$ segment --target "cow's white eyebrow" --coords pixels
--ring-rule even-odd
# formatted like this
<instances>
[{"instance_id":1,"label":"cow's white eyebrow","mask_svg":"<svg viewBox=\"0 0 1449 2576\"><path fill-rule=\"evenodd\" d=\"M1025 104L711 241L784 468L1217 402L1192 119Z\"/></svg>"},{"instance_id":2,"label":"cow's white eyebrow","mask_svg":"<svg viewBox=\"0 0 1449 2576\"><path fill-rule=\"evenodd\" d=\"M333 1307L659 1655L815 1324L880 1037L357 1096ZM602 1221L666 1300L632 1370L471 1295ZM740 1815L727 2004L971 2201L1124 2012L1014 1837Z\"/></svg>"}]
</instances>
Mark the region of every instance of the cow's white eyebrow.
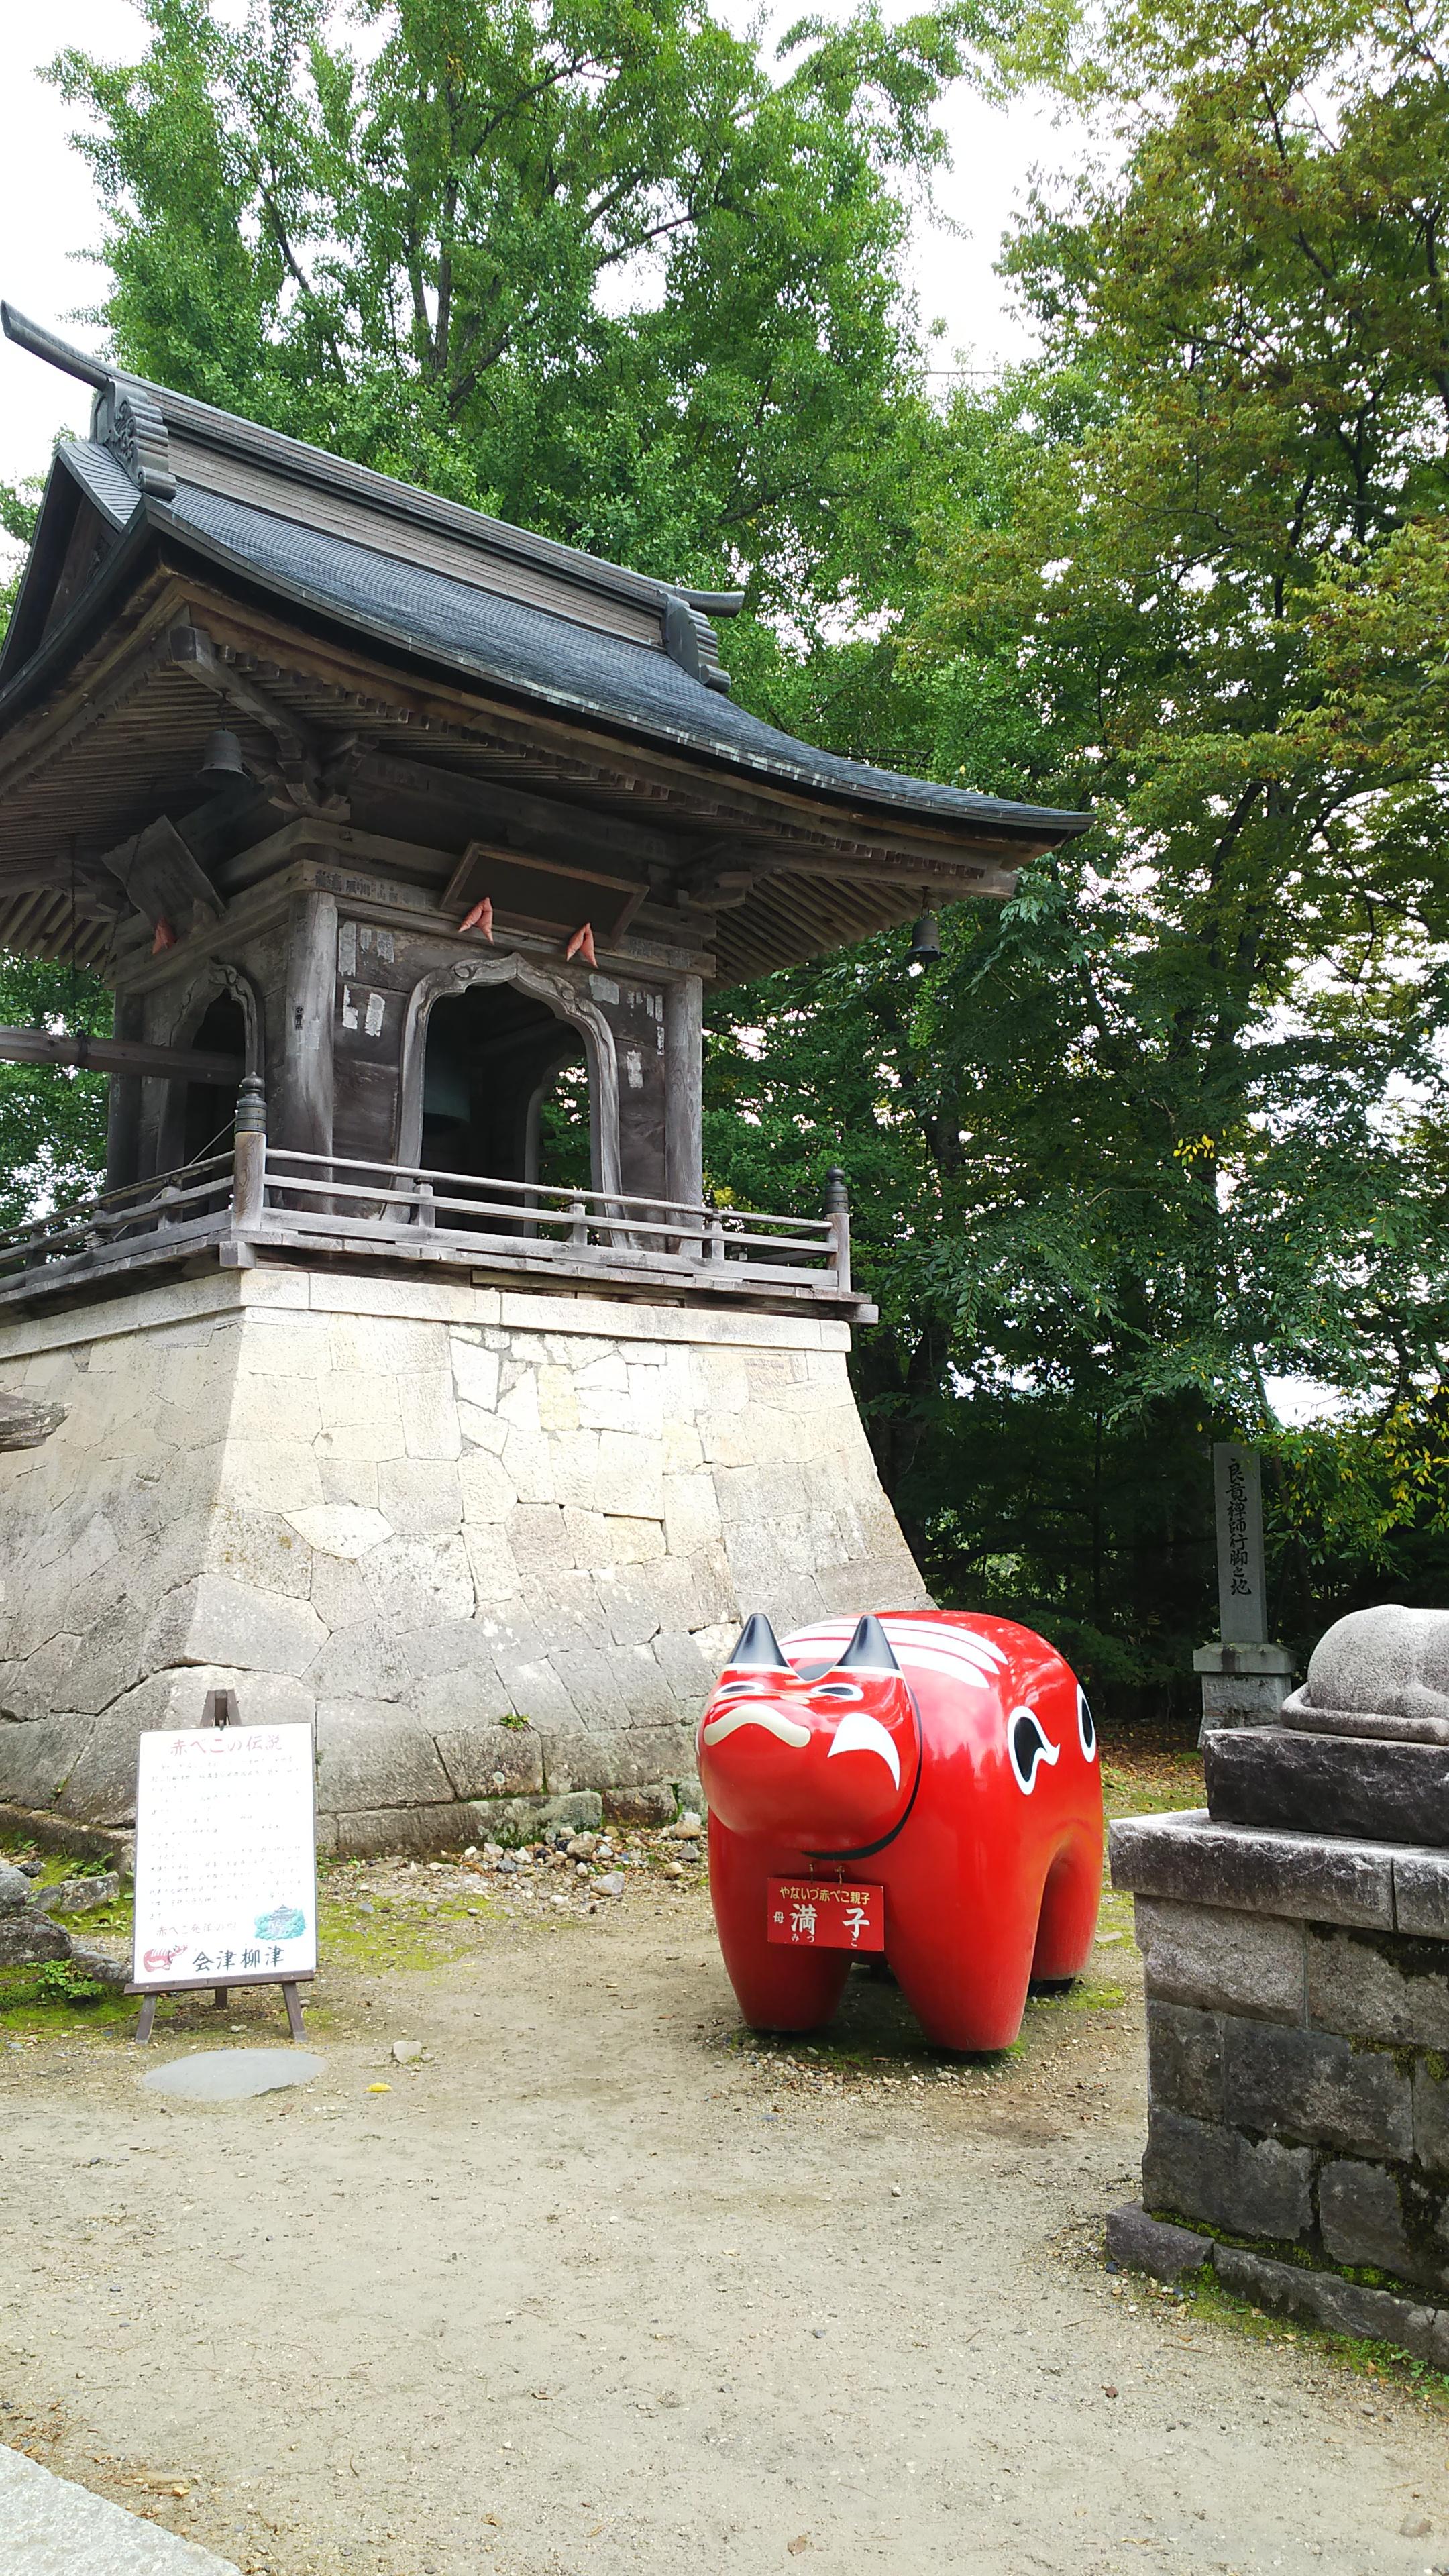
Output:
<instances>
[{"instance_id":1,"label":"cow's white eyebrow","mask_svg":"<svg viewBox=\"0 0 1449 2576\"><path fill-rule=\"evenodd\" d=\"M709 1746L720 1744L741 1727L752 1726L762 1728L793 1748L802 1748L810 1742L811 1729L787 1717L777 1709L756 1704L741 1704L723 1712L703 1727L700 1741Z\"/></svg>"}]
</instances>

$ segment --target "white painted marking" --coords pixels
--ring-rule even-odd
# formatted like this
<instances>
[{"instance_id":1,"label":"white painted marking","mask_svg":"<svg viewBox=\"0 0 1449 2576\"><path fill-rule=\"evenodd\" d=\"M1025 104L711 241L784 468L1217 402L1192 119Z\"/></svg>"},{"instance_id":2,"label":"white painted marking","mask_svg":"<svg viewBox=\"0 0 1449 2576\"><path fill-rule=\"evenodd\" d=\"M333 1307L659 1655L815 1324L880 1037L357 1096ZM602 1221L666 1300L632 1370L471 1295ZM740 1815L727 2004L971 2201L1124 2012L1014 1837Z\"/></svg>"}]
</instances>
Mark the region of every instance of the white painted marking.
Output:
<instances>
[{"instance_id":1,"label":"white painted marking","mask_svg":"<svg viewBox=\"0 0 1449 2576\"><path fill-rule=\"evenodd\" d=\"M862 1750L875 1754L885 1761L890 1770L896 1787L900 1786L900 1763L895 1743L886 1729L874 1718L862 1710L853 1710L844 1717L834 1735L827 1758L833 1759L839 1754Z\"/></svg>"},{"instance_id":2,"label":"white painted marking","mask_svg":"<svg viewBox=\"0 0 1449 2576\"><path fill-rule=\"evenodd\" d=\"M708 1746L718 1745L743 1726L758 1726L794 1748L802 1748L809 1743L811 1730L778 1712L747 1701L715 1717L703 1727L701 1741Z\"/></svg>"}]
</instances>

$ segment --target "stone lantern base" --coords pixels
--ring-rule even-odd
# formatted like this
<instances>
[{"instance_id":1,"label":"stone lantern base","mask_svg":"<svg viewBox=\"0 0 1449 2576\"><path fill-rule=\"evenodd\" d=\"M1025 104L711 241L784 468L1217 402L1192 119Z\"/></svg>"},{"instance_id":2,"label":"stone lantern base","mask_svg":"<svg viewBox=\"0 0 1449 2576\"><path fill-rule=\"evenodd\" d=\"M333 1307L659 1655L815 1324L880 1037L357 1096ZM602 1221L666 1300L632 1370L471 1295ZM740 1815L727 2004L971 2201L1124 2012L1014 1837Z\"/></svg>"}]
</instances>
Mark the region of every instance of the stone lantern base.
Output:
<instances>
[{"instance_id":1,"label":"stone lantern base","mask_svg":"<svg viewBox=\"0 0 1449 2576\"><path fill-rule=\"evenodd\" d=\"M1143 2204L1113 2213L1107 2248L1122 2263L1173 2279L1209 2261L1224 2284L1258 2306L1345 2334L1385 2339L1439 2369L1449 2368L1449 1850L1390 1838L1406 1818L1398 1781L1363 1816L1365 1750L1437 1763L1440 1816L1449 1759L1439 1748L1328 1746L1342 1761L1330 1831L1223 1820L1222 1809L1284 1804L1284 1730L1208 1739L1212 1812L1127 1820L1111 1827L1112 1882L1135 1893L1136 1936L1144 1957L1149 2037L1148 2142L1142 2165ZM1243 1748L1245 1759L1213 1766L1213 1746ZM1321 1762L1306 1781L1316 1804L1325 1794ZM1433 1800L1421 1805L1422 1832L1437 1822Z\"/></svg>"},{"instance_id":2,"label":"stone lantern base","mask_svg":"<svg viewBox=\"0 0 1449 2576\"><path fill-rule=\"evenodd\" d=\"M556 1799L596 1792L617 1814L665 1818L693 1788L693 1723L743 1614L759 1607L781 1628L835 1612L920 1605L928 1598L877 1478L847 1377L848 1326L838 1321L280 1266L219 1271L0 1327L0 1386L66 1407L64 1422L39 1448L0 1456L0 1800L38 1816L122 1828L132 1821L137 1737L144 1728L199 1723L207 1689L230 1684L243 1717L315 1720L320 1842L340 1852L442 1848L529 1832Z\"/></svg>"}]
</instances>

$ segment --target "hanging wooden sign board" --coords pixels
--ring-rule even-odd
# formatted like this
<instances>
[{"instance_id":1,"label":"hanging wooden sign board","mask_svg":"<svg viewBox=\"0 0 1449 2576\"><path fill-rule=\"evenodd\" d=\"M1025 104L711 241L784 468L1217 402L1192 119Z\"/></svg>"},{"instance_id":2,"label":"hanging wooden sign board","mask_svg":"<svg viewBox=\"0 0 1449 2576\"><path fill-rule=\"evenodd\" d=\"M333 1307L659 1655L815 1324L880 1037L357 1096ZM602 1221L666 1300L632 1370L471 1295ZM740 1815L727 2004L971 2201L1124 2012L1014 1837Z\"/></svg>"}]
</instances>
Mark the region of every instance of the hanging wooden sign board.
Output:
<instances>
[{"instance_id":1,"label":"hanging wooden sign board","mask_svg":"<svg viewBox=\"0 0 1449 2576\"><path fill-rule=\"evenodd\" d=\"M313 1728L307 1723L245 1725L237 1720L235 1695L226 1690L208 1695L208 1723L197 1729L146 1732L139 1743L132 1993L143 1998L136 2039L149 2040L158 1996L212 1988L222 2007L232 1986L280 1984L294 2040L303 2036L297 1985L316 1975L317 1949Z\"/></svg>"}]
</instances>

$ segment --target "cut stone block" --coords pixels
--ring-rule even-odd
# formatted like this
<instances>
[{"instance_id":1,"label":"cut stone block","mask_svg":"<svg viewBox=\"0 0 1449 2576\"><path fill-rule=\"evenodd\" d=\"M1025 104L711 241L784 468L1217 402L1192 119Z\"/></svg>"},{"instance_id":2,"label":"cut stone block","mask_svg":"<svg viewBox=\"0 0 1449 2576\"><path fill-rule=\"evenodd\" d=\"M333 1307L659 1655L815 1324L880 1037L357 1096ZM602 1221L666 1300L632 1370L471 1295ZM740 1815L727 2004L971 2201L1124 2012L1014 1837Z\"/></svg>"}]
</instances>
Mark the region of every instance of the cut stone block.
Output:
<instances>
[{"instance_id":1,"label":"cut stone block","mask_svg":"<svg viewBox=\"0 0 1449 2576\"><path fill-rule=\"evenodd\" d=\"M1154 2000L1148 2004L1148 2049L1150 2098L1153 2104L1202 2121L1220 2124L1224 2117L1223 2053L1222 2026L1217 2015Z\"/></svg>"},{"instance_id":2,"label":"cut stone block","mask_svg":"<svg viewBox=\"0 0 1449 2576\"><path fill-rule=\"evenodd\" d=\"M1442 2267L1435 2265L1426 2273L1413 2253L1405 2224L1398 2179L1379 2165L1345 2160L1326 2165L1319 2178L1318 2195L1320 2232L1325 2250L1336 2263L1385 2269L1411 2279L1439 2280Z\"/></svg>"},{"instance_id":3,"label":"cut stone block","mask_svg":"<svg viewBox=\"0 0 1449 2576\"><path fill-rule=\"evenodd\" d=\"M0 1723L0 1798L30 1809L47 1809L61 1794L78 1755L96 1730L94 1719L66 1716L23 1723Z\"/></svg>"},{"instance_id":4,"label":"cut stone block","mask_svg":"<svg viewBox=\"0 0 1449 2576\"><path fill-rule=\"evenodd\" d=\"M457 1852L482 1839L472 1804L451 1801L423 1806L344 1810L329 1816L319 1816L319 1845L345 1857L369 1859L395 1853L424 1857Z\"/></svg>"},{"instance_id":5,"label":"cut stone block","mask_svg":"<svg viewBox=\"0 0 1449 2576\"><path fill-rule=\"evenodd\" d=\"M362 1806L364 1801L382 1796L393 1807L417 1807L454 1801L455 1793L431 1735L403 1724L383 1726L368 1722L352 1724L334 1722L317 1731L317 1800L324 1810L337 1813Z\"/></svg>"},{"instance_id":6,"label":"cut stone block","mask_svg":"<svg viewBox=\"0 0 1449 2576\"><path fill-rule=\"evenodd\" d=\"M1210 1905L1187 1905L1138 1896L1134 1908L1136 1939L1144 1957L1148 1999L1194 2006L1206 2011L1248 2011L1260 2018L1294 2025L1304 2018L1304 1934L1302 1924Z\"/></svg>"},{"instance_id":7,"label":"cut stone block","mask_svg":"<svg viewBox=\"0 0 1449 2576\"><path fill-rule=\"evenodd\" d=\"M456 1797L464 1799L543 1792L545 1784L543 1739L530 1727L480 1726L439 1729L435 1742Z\"/></svg>"},{"instance_id":8,"label":"cut stone block","mask_svg":"<svg viewBox=\"0 0 1449 2576\"><path fill-rule=\"evenodd\" d=\"M1393 1866L1396 1928L1403 1934L1449 1942L1449 1854L1425 1850L1397 1852Z\"/></svg>"},{"instance_id":9,"label":"cut stone block","mask_svg":"<svg viewBox=\"0 0 1449 2576\"><path fill-rule=\"evenodd\" d=\"M549 1792L559 1794L578 1790L625 1791L694 1776L695 1763L693 1731L685 1726L666 1726L591 1735L549 1730L544 1737L544 1764Z\"/></svg>"},{"instance_id":10,"label":"cut stone block","mask_svg":"<svg viewBox=\"0 0 1449 2576\"><path fill-rule=\"evenodd\" d=\"M1312 2224L1312 2153L1305 2148L1285 2146L1272 2138L1257 2142L1227 2127L1152 2108L1148 2144L1142 2160L1144 2199L1151 2208L1246 2233L1285 2240L1306 2236Z\"/></svg>"},{"instance_id":11,"label":"cut stone block","mask_svg":"<svg viewBox=\"0 0 1449 2576\"><path fill-rule=\"evenodd\" d=\"M1174 2281L1200 2269L1213 2258L1213 2239L1154 2218L1136 2204L1125 2204L1110 2212L1106 2224L1106 2249L1109 2260L1129 2269L1141 2271L1162 2282Z\"/></svg>"},{"instance_id":12,"label":"cut stone block","mask_svg":"<svg viewBox=\"0 0 1449 2576\"><path fill-rule=\"evenodd\" d=\"M671 1783L662 1782L634 1788L612 1788L603 1794L604 1816L620 1824L638 1826L656 1826L672 1822L680 1809L678 1796Z\"/></svg>"},{"instance_id":13,"label":"cut stone block","mask_svg":"<svg viewBox=\"0 0 1449 2576\"><path fill-rule=\"evenodd\" d=\"M1223 2093L1226 2120L1232 2126L1316 2145L1393 2158L1408 2158L1414 2144L1410 2077L1392 2055L1319 2031L1287 2029L1231 2015L1223 2023Z\"/></svg>"},{"instance_id":14,"label":"cut stone block","mask_svg":"<svg viewBox=\"0 0 1449 2576\"><path fill-rule=\"evenodd\" d=\"M1408 2300L1398 2293L1347 2281L1335 2274L1307 2269L1220 2242L1213 2247L1214 2269L1226 2288L1275 2314L1356 2339L1380 2340L1403 2349L1413 2358L1441 2370L1449 2366L1449 2313Z\"/></svg>"},{"instance_id":15,"label":"cut stone block","mask_svg":"<svg viewBox=\"0 0 1449 2576\"><path fill-rule=\"evenodd\" d=\"M1449 1746L1366 1740L1265 1726L1206 1735L1204 1757L1209 1816L1217 1822L1340 1835L1411 1846L1449 1845Z\"/></svg>"},{"instance_id":16,"label":"cut stone block","mask_svg":"<svg viewBox=\"0 0 1449 2576\"><path fill-rule=\"evenodd\" d=\"M1414 2154L1426 2173L1443 2182L1449 2179L1449 2063L1436 2052L1428 2064L1422 2059L1415 2064L1413 2079Z\"/></svg>"},{"instance_id":17,"label":"cut stone block","mask_svg":"<svg viewBox=\"0 0 1449 2576\"><path fill-rule=\"evenodd\" d=\"M1109 1828L1113 1887L1188 1904L1214 1904L1249 1911L1392 1930L1395 1921L1391 1847L1211 1822L1203 1810L1174 1815L1120 1820Z\"/></svg>"},{"instance_id":18,"label":"cut stone block","mask_svg":"<svg viewBox=\"0 0 1449 2576\"><path fill-rule=\"evenodd\" d=\"M1396 2045L1449 2050L1449 1954L1440 1943L1395 1937L1391 1939L1307 1926L1306 1931L1307 2020L1313 2028Z\"/></svg>"}]
</instances>

